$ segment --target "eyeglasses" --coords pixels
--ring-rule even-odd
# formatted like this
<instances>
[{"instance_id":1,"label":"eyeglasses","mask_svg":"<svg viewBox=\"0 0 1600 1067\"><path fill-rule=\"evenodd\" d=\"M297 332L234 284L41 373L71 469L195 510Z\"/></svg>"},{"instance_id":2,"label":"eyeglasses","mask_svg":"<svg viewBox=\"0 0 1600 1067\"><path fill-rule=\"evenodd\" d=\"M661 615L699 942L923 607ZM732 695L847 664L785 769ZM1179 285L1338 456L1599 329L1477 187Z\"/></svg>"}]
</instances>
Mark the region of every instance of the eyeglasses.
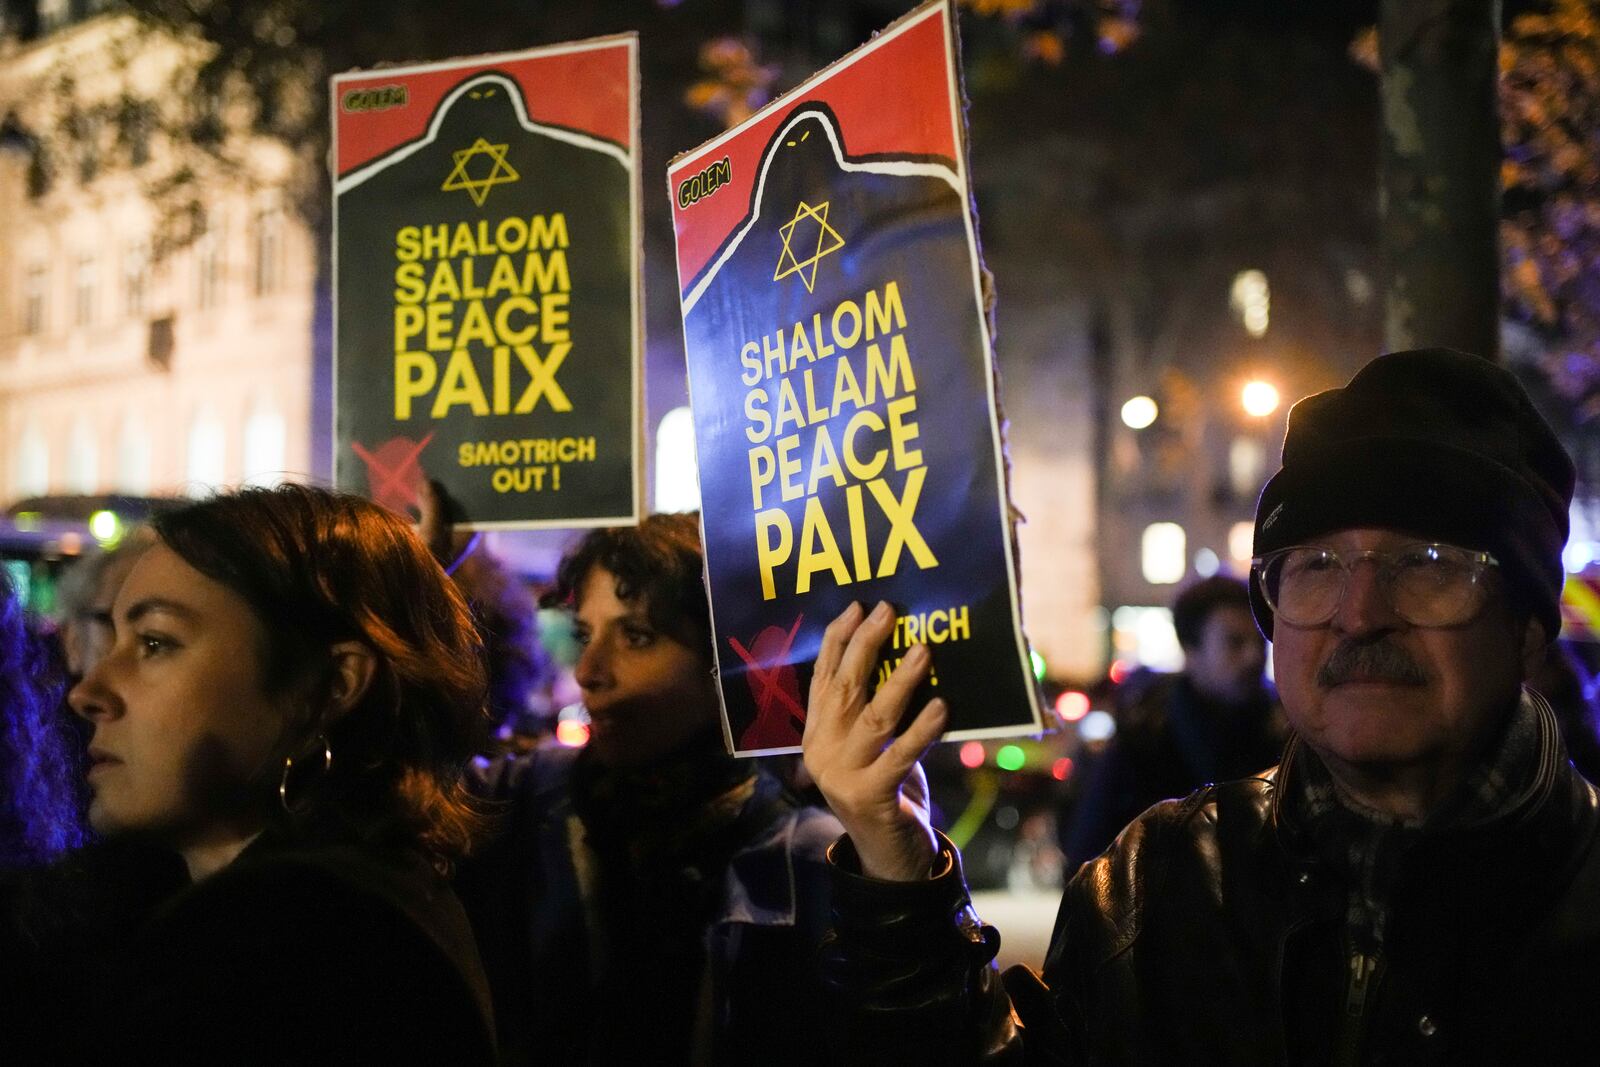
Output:
<instances>
[{"instance_id":1,"label":"eyeglasses","mask_svg":"<svg viewBox=\"0 0 1600 1067\"><path fill-rule=\"evenodd\" d=\"M1370 550L1340 554L1330 549L1312 546L1293 546L1252 559L1252 571L1267 602L1277 618L1297 627L1314 627L1328 623L1339 609L1352 570L1361 562L1371 560L1376 564L1378 585L1392 611L1409 624L1421 627L1445 627L1463 624L1474 617L1487 600L1488 592L1484 577L1489 568L1500 564L1489 554L1436 543L1417 543L1386 551Z\"/></svg>"}]
</instances>

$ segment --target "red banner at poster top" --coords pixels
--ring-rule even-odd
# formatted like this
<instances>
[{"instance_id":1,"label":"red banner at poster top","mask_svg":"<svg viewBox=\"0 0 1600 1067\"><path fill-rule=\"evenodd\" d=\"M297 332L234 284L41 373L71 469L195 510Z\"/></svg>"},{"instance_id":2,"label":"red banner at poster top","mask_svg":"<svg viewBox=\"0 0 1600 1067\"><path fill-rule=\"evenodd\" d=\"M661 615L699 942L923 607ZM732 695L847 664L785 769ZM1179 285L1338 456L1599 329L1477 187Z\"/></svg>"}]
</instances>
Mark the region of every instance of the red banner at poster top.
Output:
<instances>
[{"instance_id":1,"label":"red banner at poster top","mask_svg":"<svg viewBox=\"0 0 1600 1067\"><path fill-rule=\"evenodd\" d=\"M869 49L855 53L824 70L783 98L781 108L770 107L753 121L674 160L669 169L680 281L686 292L730 234L749 214L762 151L777 125L800 103L814 101L830 108L849 139L842 149L849 158L923 156L943 162L959 172L965 167L952 114L960 115L959 101L946 101L953 89L946 78L927 75L945 69L949 46L942 9L936 6L881 33ZM885 86L893 86L898 106L885 107ZM684 226L684 213L692 207L696 224Z\"/></svg>"},{"instance_id":2,"label":"red banner at poster top","mask_svg":"<svg viewBox=\"0 0 1600 1067\"><path fill-rule=\"evenodd\" d=\"M630 91L631 37L621 36L485 57L482 69L500 72L518 82L532 122L595 136L631 151L634 127ZM401 66L336 76L334 110L337 122L335 172L341 178L390 150L422 137L445 96L460 84L471 60L456 59L437 63Z\"/></svg>"}]
</instances>

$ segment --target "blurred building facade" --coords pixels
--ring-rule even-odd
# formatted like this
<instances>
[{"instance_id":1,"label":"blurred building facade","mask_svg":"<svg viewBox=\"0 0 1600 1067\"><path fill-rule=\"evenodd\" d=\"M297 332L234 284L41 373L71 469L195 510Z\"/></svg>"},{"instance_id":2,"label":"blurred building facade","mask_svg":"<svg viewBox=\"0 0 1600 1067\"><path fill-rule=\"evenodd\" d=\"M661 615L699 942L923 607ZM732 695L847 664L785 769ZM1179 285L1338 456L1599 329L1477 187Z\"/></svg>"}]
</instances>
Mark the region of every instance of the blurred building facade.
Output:
<instances>
[{"instance_id":1,"label":"blurred building facade","mask_svg":"<svg viewBox=\"0 0 1600 1067\"><path fill-rule=\"evenodd\" d=\"M95 3L12 5L0 37L0 216L0 473L0 505L43 493L185 494L223 483L270 482L307 472L314 245L287 201L288 150L265 142L239 146L243 174L205 173L190 184L200 193L178 210L154 193L183 165L155 119L132 102L159 96L170 73L187 59L186 46L152 36L124 16L99 12Z\"/></svg>"},{"instance_id":2,"label":"blurred building facade","mask_svg":"<svg viewBox=\"0 0 1600 1067\"><path fill-rule=\"evenodd\" d=\"M1083 682L1099 673L1129 627L1168 604L1180 583L1213 569L1243 568L1249 545L1237 535L1276 460L1286 406L1295 397L1342 380L1379 347L1374 81L1346 55L1356 13L1329 25L1267 25L1251 14L1228 17L1178 3L1147 3L1137 50L1086 36L1065 59L1041 60L1009 22L965 14L962 34L974 187L986 260L994 275L996 342L1027 631L1055 680ZM98 11L102 0L0 0L0 251L0 505L43 491L177 492L326 470L327 413L313 419L315 243L288 199L292 154L281 144L244 145L245 173L205 173L199 207L176 227L158 189L172 166L157 129L143 149L117 119L100 132L101 156L56 145L45 159L30 138L63 125L61 109L116 99L126 78L146 97L176 65L194 60L183 44L133 38L130 20ZM724 32L753 50L733 81L750 108L856 45L909 6L909 0L735 0L698 5L617 4L616 31L646 8L661 30L646 42L654 73L645 90L648 485L657 466L681 471L687 454L682 346L666 200L647 191L669 155L717 133L733 115L696 113L695 95L718 96L700 48L703 34ZM1283 403L1269 415L1243 413L1239 389L1253 377L1277 386ZM1137 430L1119 418L1122 403L1147 394L1160 413ZM1262 274L1262 307L1235 306L1233 286L1252 271ZM551 536L524 569L543 569L565 539ZM323 425L321 465L313 459L313 420Z\"/></svg>"},{"instance_id":3,"label":"blurred building facade","mask_svg":"<svg viewBox=\"0 0 1600 1067\"><path fill-rule=\"evenodd\" d=\"M1219 573L1242 578L1249 575L1256 501L1265 482L1278 468L1289 408L1302 396L1340 385L1380 349L1376 260L1307 227L1297 248L1287 235L1229 243L1221 240L1193 264L1195 300L1181 313L1182 334L1142 338L1113 302L1099 332L1098 394L1106 398L1098 419L1102 439L1097 448L1098 549L1111 658L1170 671L1182 664L1168 609L1183 585ZM1145 412L1123 407L1137 398L1152 401ZM1236 299L1240 289L1260 296L1259 304Z\"/></svg>"}]
</instances>

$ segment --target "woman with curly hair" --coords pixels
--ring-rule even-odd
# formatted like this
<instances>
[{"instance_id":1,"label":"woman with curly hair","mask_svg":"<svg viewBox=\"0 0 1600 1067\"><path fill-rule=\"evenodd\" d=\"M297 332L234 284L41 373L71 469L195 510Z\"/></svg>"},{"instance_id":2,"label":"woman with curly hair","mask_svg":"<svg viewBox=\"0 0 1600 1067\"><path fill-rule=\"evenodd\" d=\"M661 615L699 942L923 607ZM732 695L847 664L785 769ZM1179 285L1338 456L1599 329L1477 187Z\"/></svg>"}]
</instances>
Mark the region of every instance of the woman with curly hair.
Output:
<instances>
[{"instance_id":1,"label":"woman with curly hair","mask_svg":"<svg viewBox=\"0 0 1600 1067\"><path fill-rule=\"evenodd\" d=\"M727 753L722 732L698 522L694 514L651 515L637 526L590 530L563 558L546 603L570 609L581 653L574 669L593 733L582 750L549 744L489 766L483 788L505 810L500 832L462 873L461 885L490 977L505 1064L815 1064L823 1053L826 1011L815 959L829 916L824 848L840 833L836 819L792 794L772 771Z\"/></svg>"},{"instance_id":2,"label":"woman with curly hair","mask_svg":"<svg viewBox=\"0 0 1600 1067\"><path fill-rule=\"evenodd\" d=\"M89 821L107 839L142 841L182 859L185 883L156 909L125 953L127 981L93 1006L101 1041L130 1062L170 1062L178 1058L235 1063L413 1062L490 1063L494 1054L488 995L465 916L446 879L453 864L469 850L478 821L461 776L486 715L482 655L465 603L404 520L366 501L304 486L228 494L160 515L153 522L158 541L136 563L114 599L111 649L69 694L70 706L93 727L88 749Z\"/></svg>"}]
</instances>

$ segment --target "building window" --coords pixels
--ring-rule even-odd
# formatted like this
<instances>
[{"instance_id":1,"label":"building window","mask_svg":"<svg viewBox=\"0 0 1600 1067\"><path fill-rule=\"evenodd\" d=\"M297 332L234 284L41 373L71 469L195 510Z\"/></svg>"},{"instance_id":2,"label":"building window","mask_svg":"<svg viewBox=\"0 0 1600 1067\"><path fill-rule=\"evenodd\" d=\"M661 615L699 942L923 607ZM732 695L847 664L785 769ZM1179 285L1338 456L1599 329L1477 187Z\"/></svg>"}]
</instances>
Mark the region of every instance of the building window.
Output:
<instances>
[{"instance_id":1,"label":"building window","mask_svg":"<svg viewBox=\"0 0 1600 1067\"><path fill-rule=\"evenodd\" d=\"M696 510L700 505L700 495L696 472L696 456L693 423L689 406L682 406L669 411L658 424L654 461L654 511L673 512Z\"/></svg>"},{"instance_id":2,"label":"building window","mask_svg":"<svg viewBox=\"0 0 1600 1067\"><path fill-rule=\"evenodd\" d=\"M1254 523L1249 521L1241 521L1230 526L1228 538L1229 554L1237 570L1242 573L1248 570L1253 557Z\"/></svg>"},{"instance_id":3,"label":"building window","mask_svg":"<svg viewBox=\"0 0 1600 1067\"><path fill-rule=\"evenodd\" d=\"M152 450L149 435L142 421L136 414L131 413L124 416L117 438L116 487L119 491L132 495L147 495L151 488L151 466Z\"/></svg>"},{"instance_id":4,"label":"building window","mask_svg":"<svg viewBox=\"0 0 1600 1067\"><path fill-rule=\"evenodd\" d=\"M191 496L204 496L225 483L225 433L221 422L205 409L195 414L189 430L186 463L186 492Z\"/></svg>"},{"instance_id":5,"label":"building window","mask_svg":"<svg viewBox=\"0 0 1600 1067\"><path fill-rule=\"evenodd\" d=\"M42 264L35 264L28 267L24 274L23 291L23 334L31 336L42 334L46 326L48 286L49 276L47 267Z\"/></svg>"},{"instance_id":6,"label":"building window","mask_svg":"<svg viewBox=\"0 0 1600 1067\"><path fill-rule=\"evenodd\" d=\"M67 455L66 485L69 491L84 494L94 494L99 488L99 468L98 441L93 427L87 417L80 415L73 422Z\"/></svg>"},{"instance_id":7,"label":"building window","mask_svg":"<svg viewBox=\"0 0 1600 1067\"><path fill-rule=\"evenodd\" d=\"M135 167L141 167L149 161L151 132L154 124L154 105L124 97L117 115L117 136L122 147L127 151L129 162Z\"/></svg>"},{"instance_id":8,"label":"building window","mask_svg":"<svg viewBox=\"0 0 1600 1067\"><path fill-rule=\"evenodd\" d=\"M1123 605L1115 609L1111 616L1113 654L1115 658L1131 665L1148 667L1160 671L1177 671L1183 667L1183 655L1175 633L1170 609L1163 607Z\"/></svg>"},{"instance_id":9,"label":"building window","mask_svg":"<svg viewBox=\"0 0 1600 1067\"><path fill-rule=\"evenodd\" d=\"M1230 290L1230 307L1251 337L1260 338L1266 333L1270 320L1270 291L1266 275L1261 270L1251 269L1239 272L1235 277Z\"/></svg>"},{"instance_id":10,"label":"building window","mask_svg":"<svg viewBox=\"0 0 1600 1067\"><path fill-rule=\"evenodd\" d=\"M273 486L283 482L287 432L284 418L266 405L256 407L245 423L243 441L243 481L249 485Z\"/></svg>"},{"instance_id":11,"label":"building window","mask_svg":"<svg viewBox=\"0 0 1600 1067\"><path fill-rule=\"evenodd\" d=\"M97 177L100 169L100 142L102 135L102 124L96 116L73 109L67 120L70 135L77 144L78 160L78 176L81 184L89 184Z\"/></svg>"},{"instance_id":12,"label":"building window","mask_svg":"<svg viewBox=\"0 0 1600 1067\"><path fill-rule=\"evenodd\" d=\"M220 224L207 220L204 231L195 243L194 256L197 283L196 296L198 307L203 310L214 308L220 303L224 268L224 242Z\"/></svg>"},{"instance_id":13,"label":"building window","mask_svg":"<svg viewBox=\"0 0 1600 1067\"><path fill-rule=\"evenodd\" d=\"M50 489L49 466L49 445L44 435L37 425L30 423L25 428L18 443L13 470L15 495L20 498L46 495Z\"/></svg>"},{"instance_id":14,"label":"building window","mask_svg":"<svg viewBox=\"0 0 1600 1067\"><path fill-rule=\"evenodd\" d=\"M1245 436L1234 437L1230 445L1228 462L1230 488L1235 497L1241 499L1253 499L1260 491L1265 471L1266 457L1266 446L1257 438Z\"/></svg>"},{"instance_id":15,"label":"building window","mask_svg":"<svg viewBox=\"0 0 1600 1067\"><path fill-rule=\"evenodd\" d=\"M90 326L94 320L95 293L97 285L97 265L93 255L83 255L78 258L74 274L74 285L73 314L75 326L81 328Z\"/></svg>"},{"instance_id":16,"label":"building window","mask_svg":"<svg viewBox=\"0 0 1600 1067\"><path fill-rule=\"evenodd\" d=\"M39 0L37 8L40 33L48 33L66 25L71 17L71 5L69 0Z\"/></svg>"},{"instance_id":17,"label":"building window","mask_svg":"<svg viewBox=\"0 0 1600 1067\"><path fill-rule=\"evenodd\" d=\"M124 309L128 318L141 318L146 311L149 269L149 252L147 244L141 242L129 246L124 253L123 272Z\"/></svg>"},{"instance_id":18,"label":"building window","mask_svg":"<svg viewBox=\"0 0 1600 1067\"><path fill-rule=\"evenodd\" d=\"M1162 522L1148 525L1143 533L1141 541L1141 556L1142 570L1146 581L1152 584L1171 584L1179 582L1184 576L1187 566L1186 536L1182 526L1176 523Z\"/></svg>"},{"instance_id":19,"label":"building window","mask_svg":"<svg viewBox=\"0 0 1600 1067\"><path fill-rule=\"evenodd\" d=\"M257 213L255 224L254 287L255 296L264 296L277 292L281 285L282 262L283 224L282 214L274 208Z\"/></svg>"}]
</instances>

